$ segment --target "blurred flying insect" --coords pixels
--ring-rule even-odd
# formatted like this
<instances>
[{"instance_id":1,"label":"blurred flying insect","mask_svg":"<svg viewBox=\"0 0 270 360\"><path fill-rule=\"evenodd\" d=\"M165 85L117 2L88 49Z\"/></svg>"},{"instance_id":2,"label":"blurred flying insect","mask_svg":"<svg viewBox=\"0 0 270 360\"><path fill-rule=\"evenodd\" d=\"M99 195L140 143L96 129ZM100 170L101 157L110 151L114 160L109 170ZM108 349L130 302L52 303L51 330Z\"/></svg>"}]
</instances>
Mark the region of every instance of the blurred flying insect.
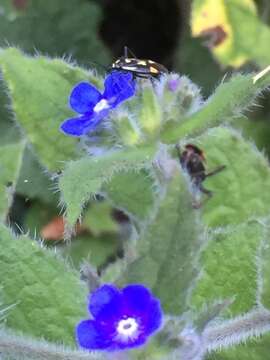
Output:
<instances>
[{"instance_id":1,"label":"blurred flying insect","mask_svg":"<svg viewBox=\"0 0 270 360\"><path fill-rule=\"evenodd\" d=\"M128 47L124 46L124 55L115 61L111 66L111 70L121 70L131 72L135 78L144 78L148 79L161 77L160 76L165 73L168 73L168 69L163 65L151 60L147 59L138 59L131 51Z\"/></svg>"},{"instance_id":2,"label":"blurred flying insect","mask_svg":"<svg viewBox=\"0 0 270 360\"><path fill-rule=\"evenodd\" d=\"M203 185L203 183L206 178L214 175L220 172L226 168L226 166L222 165L210 172L206 172L205 164L206 160L203 150L196 146L192 144L186 144L184 149L182 152L179 145L175 145L177 150L180 163L183 169L187 171L191 179L192 185L201 192L207 195L207 200L213 196L213 192L207 189ZM199 208L202 204L198 203L193 206Z\"/></svg>"}]
</instances>

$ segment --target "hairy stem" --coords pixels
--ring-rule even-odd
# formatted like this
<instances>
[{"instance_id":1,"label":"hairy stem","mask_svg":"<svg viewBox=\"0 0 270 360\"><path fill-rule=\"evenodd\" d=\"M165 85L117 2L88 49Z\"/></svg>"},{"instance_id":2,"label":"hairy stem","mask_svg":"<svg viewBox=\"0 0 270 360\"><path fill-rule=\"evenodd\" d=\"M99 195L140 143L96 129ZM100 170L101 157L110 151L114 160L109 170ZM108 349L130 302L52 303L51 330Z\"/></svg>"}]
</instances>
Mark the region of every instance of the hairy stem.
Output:
<instances>
[{"instance_id":1,"label":"hairy stem","mask_svg":"<svg viewBox=\"0 0 270 360\"><path fill-rule=\"evenodd\" d=\"M12 360L18 359L22 360L24 359L47 360L100 360L105 358L101 356L96 354L91 354L86 352L73 350L69 350L63 346L59 346L47 343L44 341L40 341L34 340L20 336L14 335L0 328L0 351L1 359L7 359Z\"/></svg>"},{"instance_id":2,"label":"hairy stem","mask_svg":"<svg viewBox=\"0 0 270 360\"><path fill-rule=\"evenodd\" d=\"M270 331L270 311L263 309L257 309L247 314L237 318L229 320L222 324L214 326L211 326L205 329L202 335L205 346L205 351L210 351L218 349L225 348L238 344L247 340L248 338L260 336L266 332Z\"/></svg>"}]
</instances>

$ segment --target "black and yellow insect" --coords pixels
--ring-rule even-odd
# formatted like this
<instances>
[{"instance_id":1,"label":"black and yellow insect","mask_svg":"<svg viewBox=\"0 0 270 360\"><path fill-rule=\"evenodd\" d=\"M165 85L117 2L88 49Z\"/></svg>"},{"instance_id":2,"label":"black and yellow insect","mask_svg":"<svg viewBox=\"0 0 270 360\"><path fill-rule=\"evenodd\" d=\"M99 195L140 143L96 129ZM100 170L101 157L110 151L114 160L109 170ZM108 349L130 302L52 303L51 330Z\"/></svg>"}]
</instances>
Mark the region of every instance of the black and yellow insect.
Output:
<instances>
[{"instance_id":1,"label":"black and yellow insect","mask_svg":"<svg viewBox=\"0 0 270 360\"><path fill-rule=\"evenodd\" d=\"M114 62L111 67L112 70L120 70L127 71L132 73L134 77L145 78L156 78L165 73L169 73L166 67L154 61L147 59L139 59L126 47L124 47L124 56L121 57ZM128 55L129 54L133 57L129 57Z\"/></svg>"}]
</instances>

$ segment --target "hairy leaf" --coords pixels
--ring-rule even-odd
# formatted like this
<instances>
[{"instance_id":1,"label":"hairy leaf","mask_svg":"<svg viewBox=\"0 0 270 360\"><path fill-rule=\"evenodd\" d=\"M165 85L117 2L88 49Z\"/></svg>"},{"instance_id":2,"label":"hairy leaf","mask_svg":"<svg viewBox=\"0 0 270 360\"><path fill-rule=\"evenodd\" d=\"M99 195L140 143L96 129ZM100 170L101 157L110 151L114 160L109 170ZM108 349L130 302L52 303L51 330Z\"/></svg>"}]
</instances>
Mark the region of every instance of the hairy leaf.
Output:
<instances>
[{"instance_id":1,"label":"hairy leaf","mask_svg":"<svg viewBox=\"0 0 270 360\"><path fill-rule=\"evenodd\" d=\"M51 206L53 205L46 202L42 202L38 200L32 200L30 203L30 207L26 210L23 227L25 232L27 232L29 236L35 239L40 238L44 236L44 232L43 231L44 227L59 215L59 209L55 206Z\"/></svg>"},{"instance_id":2,"label":"hairy leaf","mask_svg":"<svg viewBox=\"0 0 270 360\"><path fill-rule=\"evenodd\" d=\"M64 203L66 207L66 218L68 223L73 226L76 222L80 215L83 207L86 202L97 193L101 191L104 184L110 181L114 175L120 172L125 172L131 169L139 169L143 168L149 164L153 158L154 154L154 148L138 148L140 149L135 149L113 152L96 158L92 157L83 158L69 163L59 181L59 187L61 191Z\"/></svg>"},{"instance_id":3,"label":"hairy leaf","mask_svg":"<svg viewBox=\"0 0 270 360\"><path fill-rule=\"evenodd\" d=\"M9 208L12 203L14 191L19 175L20 170L22 165L22 160L25 148L25 143L24 141L12 144L7 144L0 147L0 220L4 221L8 212Z\"/></svg>"},{"instance_id":4,"label":"hairy leaf","mask_svg":"<svg viewBox=\"0 0 270 360\"><path fill-rule=\"evenodd\" d=\"M0 49L0 69L2 72L10 94L12 105L16 118L28 140L32 145L42 165L46 166L51 171L55 171L63 167L63 161L74 157L76 141L72 138L65 135L59 131L59 126L66 118L74 116L74 113L68 109L68 98L73 86L82 80L91 82L96 85L98 81L93 75L77 67L72 66L60 59L51 59L44 57L29 57L14 48Z\"/></svg>"},{"instance_id":5,"label":"hairy leaf","mask_svg":"<svg viewBox=\"0 0 270 360\"><path fill-rule=\"evenodd\" d=\"M201 255L201 262L202 270L198 280L192 292L191 302L194 308L200 309L206 304L214 303L218 299L234 299L233 303L229 308L231 315L240 315L250 310L256 305L257 297L257 280L256 259L257 251L263 236L263 227L255 220L237 226L231 227L226 230L217 230L209 233L209 241Z\"/></svg>"},{"instance_id":6,"label":"hairy leaf","mask_svg":"<svg viewBox=\"0 0 270 360\"><path fill-rule=\"evenodd\" d=\"M77 268L79 269L84 260L91 263L91 265L97 267L101 266L105 264L108 259L116 257L116 254L119 247L119 240L115 235L103 235L98 237L83 235L77 237L73 239L70 245L63 244L63 247L59 249L66 258Z\"/></svg>"},{"instance_id":7,"label":"hairy leaf","mask_svg":"<svg viewBox=\"0 0 270 360\"><path fill-rule=\"evenodd\" d=\"M162 120L162 114L156 94L153 92L152 87L148 86L143 88L142 93L142 106L139 117L139 122L140 126L145 133L150 137L159 132L160 125Z\"/></svg>"},{"instance_id":8,"label":"hairy leaf","mask_svg":"<svg viewBox=\"0 0 270 360\"><path fill-rule=\"evenodd\" d=\"M221 172L208 179L204 182L206 188L214 191L214 195L203 207L203 214L205 223L209 226L222 226L232 224L239 224L245 221L250 217L254 216L266 216L269 214L270 192L270 171L267 160L252 144L244 140L238 132L225 128L214 128L198 138L198 144L205 152L208 171L214 170L217 166L226 165L226 168Z\"/></svg>"},{"instance_id":9,"label":"hairy leaf","mask_svg":"<svg viewBox=\"0 0 270 360\"><path fill-rule=\"evenodd\" d=\"M201 109L188 117L183 118L180 123L171 122L164 128L162 136L163 141L170 143L174 143L185 137L194 134L200 133L210 127L213 127L225 122L231 122L252 104L259 93L270 85L270 67L264 70L266 71L260 73L255 76L251 75L235 75L228 81L222 82L217 88L215 92L204 104Z\"/></svg>"},{"instance_id":10,"label":"hairy leaf","mask_svg":"<svg viewBox=\"0 0 270 360\"><path fill-rule=\"evenodd\" d=\"M51 180L50 176L40 165L37 159L29 148L27 148L24 154L23 159L23 164L18 180L16 188L16 192L22 195L27 198L34 199L38 199L43 202L48 204L56 202L57 197L55 193L56 191L56 186L55 181Z\"/></svg>"},{"instance_id":11,"label":"hairy leaf","mask_svg":"<svg viewBox=\"0 0 270 360\"><path fill-rule=\"evenodd\" d=\"M103 186L105 192L112 201L115 206L125 211L125 212L138 220L144 220L149 216L154 204L154 180L147 171L143 170L139 171L131 170L129 172L116 174L112 177L111 181Z\"/></svg>"},{"instance_id":12,"label":"hairy leaf","mask_svg":"<svg viewBox=\"0 0 270 360\"><path fill-rule=\"evenodd\" d=\"M107 65L109 59L109 55L101 41L98 32L102 16L102 11L101 6L93 1L83 0L48 0L45 2L42 0L28 1L30 0L1 0L1 11L0 33L1 33L0 46L6 46L6 43L13 44L30 53L35 54L37 50L53 56L57 56L61 57L64 55L75 57L77 61L86 65L96 62L103 65Z\"/></svg>"},{"instance_id":13,"label":"hairy leaf","mask_svg":"<svg viewBox=\"0 0 270 360\"><path fill-rule=\"evenodd\" d=\"M35 242L24 236L18 238L14 238L10 231L2 225L0 228L0 245L1 249L0 258L0 264L1 282L3 286L3 299L6 304L17 304L10 313L7 319L6 326L36 337L43 337L50 341L61 342L74 345L74 327L80 319L86 316L86 289L83 288L79 280L79 273L68 268L64 261L56 257L54 253L42 248Z\"/></svg>"},{"instance_id":14,"label":"hairy leaf","mask_svg":"<svg viewBox=\"0 0 270 360\"><path fill-rule=\"evenodd\" d=\"M127 266L126 272L120 280L121 284L134 283L142 283L150 287L161 300L164 310L169 313L180 314L187 308L187 292L191 285L196 272L195 269L197 253L200 243L199 228L192 204L190 195L185 180L178 169L178 172L168 184L166 193L161 196L160 202L156 214L145 230L145 232L138 241L137 246L137 258Z\"/></svg>"},{"instance_id":15,"label":"hairy leaf","mask_svg":"<svg viewBox=\"0 0 270 360\"><path fill-rule=\"evenodd\" d=\"M94 236L98 236L104 233L116 233L118 229L118 226L112 215L112 208L111 204L107 201L95 201L91 203L89 208L84 215L83 220L83 227L87 227Z\"/></svg>"}]
</instances>

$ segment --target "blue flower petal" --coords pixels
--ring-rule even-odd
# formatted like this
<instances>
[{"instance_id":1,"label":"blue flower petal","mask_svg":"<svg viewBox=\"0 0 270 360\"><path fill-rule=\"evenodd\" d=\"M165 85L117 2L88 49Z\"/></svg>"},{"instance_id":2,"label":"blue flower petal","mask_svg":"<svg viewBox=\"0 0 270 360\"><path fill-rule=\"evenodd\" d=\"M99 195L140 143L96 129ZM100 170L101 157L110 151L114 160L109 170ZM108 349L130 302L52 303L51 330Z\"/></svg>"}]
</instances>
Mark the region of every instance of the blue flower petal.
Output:
<instances>
[{"instance_id":1,"label":"blue flower petal","mask_svg":"<svg viewBox=\"0 0 270 360\"><path fill-rule=\"evenodd\" d=\"M150 302L152 298L152 296L149 290L145 287L141 285L129 285L122 289L122 292L124 300L124 305L126 309L126 311L130 314L139 315L143 313L148 312Z\"/></svg>"},{"instance_id":2,"label":"blue flower petal","mask_svg":"<svg viewBox=\"0 0 270 360\"><path fill-rule=\"evenodd\" d=\"M149 307L149 313L148 318L145 324L145 329L144 327L145 335L147 336L151 334L157 330L161 327L162 323L163 314L161 306L160 301L154 298L153 297Z\"/></svg>"},{"instance_id":3,"label":"blue flower petal","mask_svg":"<svg viewBox=\"0 0 270 360\"><path fill-rule=\"evenodd\" d=\"M97 319L95 320L109 323L113 321L113 319L119 318L121 315L122 300L122 296L119 290L115 286L111 285L103 285L91 294L90 293L89 309L90 313Z\"/></svg>"},{"instance_id":4,"label":"blue flower petal","mask_svg":"<svg viewBox=\"0 0 270 360\"><path fill-rule=\"evenodd\" d=\"M116 107L120 103L126 100L131 97L135 94L135 82L133 79L133 75L129 72L116 71L112 71L106 78L104 83L105 89L103 94L103 98L107 99L112 107Z\"/></svg>"},{"instance_id":5,"label":"blue flower petal","mask_svg":"<svg viewBox=\"0 0 270 360\"><path fill-rule=\"evenodd\" d=\"M111 344L111 334L107 333L104 329L100 327L98 323L92 320L86 320L79 323L76 329L76 338L79 345L81 347L88 350L100 350L108 348Z\"/></svg>"},{"instance_id":6,"label":"blue flower petal","mask_svg":"<svg viewBox=\"0 0 270 360\"><path fill-rule=\"evenodd\" d=\"M88 83L84 82L81 82L73 88L73 89L70 96L70 106L72 109L80 114L84 114L92 111L95 105L100 101L102 97L100 92L92 85Z\"/></svg>"},{"instance_id":7,"label":"blue flower petal","mask_svg":"<svg viewBox=\"0 0 270 360\"><path fill-rule=\"evenodd\" d=\"M95 130L100 120L100 119L94 117L90 115L86 115L80 117L68 119L63 122L60 127L60 130L64 132L66 134L77 137L81 136L87 132Z\"/></svg>"},{"instance_id":8,"label":"blue flower petal","mask_svg":"<svg viewBox=\"0 0 270 360\"><path fill-rule=\"evenodd\" d=\"M150 291L145 287L141 285L129 285L122 290L124 301L123 300L125 311L128 316L133 316L141 319L141 325L144 329L144 335L147 336L157 330L161 325L163 315L160 303L157 299L153 297Z\"/></svg>"},{"instance_id":9,"label":"blue flower petal","mask_svg":"<svg viewBox=\"0 0 270 360\"><path fill-rule=\"evenodd\" d=\"M114 285L107 284L102 286L90 294L89 305L89 309L95 320L85 320L79 323L76 330L77 343L83 348L90 350L99 350L114 351L137 347L141 346L146 342L148 337L160 327L162 322L162 312L159 300L155 298L149 290L141 285L129 285L120 291ZM137 321L137 327L133 328L132 333L119 322L125 321L129 322L128 318L133 318L133 323Z\"/></svg>"}]
</instances>

